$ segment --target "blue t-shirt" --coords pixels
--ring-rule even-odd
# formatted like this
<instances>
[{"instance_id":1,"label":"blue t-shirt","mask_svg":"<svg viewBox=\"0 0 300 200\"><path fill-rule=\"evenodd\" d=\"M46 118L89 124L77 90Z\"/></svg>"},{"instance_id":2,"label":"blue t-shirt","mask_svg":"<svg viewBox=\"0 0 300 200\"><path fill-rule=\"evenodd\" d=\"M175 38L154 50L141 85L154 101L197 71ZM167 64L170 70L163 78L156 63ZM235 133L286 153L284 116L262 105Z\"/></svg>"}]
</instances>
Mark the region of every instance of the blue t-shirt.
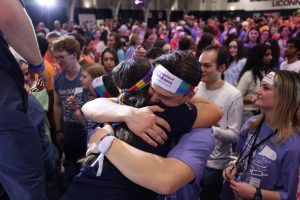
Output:
<instances>
[{"instance_id":1,"label":"blue t-shirt","mask_svg":"<svg viewBox=\"0 0 300 200\"><path fill-rule=\"evenodd\" d=\"M174 158L183 162L193 169L195 175L195 179L190 183L184 186L175 193L170 196L161 197L161 199L168 200L174 199L179 200L191 200L198 199L201 191L200 185L200 181L202 176L203 170L205 167L210 154L214 149L215 144L214 143L213 133L211 128L198 128L192 130L188 133L182 136L182 137L177 144L169 153L167 157Z\"/></svg>"},{"instance_id":2,"label":"blue t-shirt","mask_svg":"<svg viewBox=\"0 0 300 200\"><path fill-rule=\"evenodd\" d=\"M62 200L73 199L98 199L115 200L119 199L126 200L133 200L131 199L139 200L156 199L157 194L132 182L128 179L114 166L107 160L104 163L103 171L100 177L96 177L97 167L85 169L78 176L74 178L73 182L64 196ZM184 104L177 107L168 108L168 107L160 105L166 111L162 113L157 113L157 115L162 117L170 124L172 131L169 135L169 139L165 143L165 144L156 148L149 145L133 134L130 144L135 147L145 151L163 156L167 154L174 144L179 140L182 135L190 130L196 119L197 115L197 110L195 106L187 104Z\"/></svg>"},{"instance_id":3,"label":"blue t-shirt","mask_svg":"<svg viewBox=\"0 0 300 200\"><path fill-rule=\"evenodd\" d=\"M282 200L292 200L296 199L296 193L297 189L300 158L300 138L299 134L293 134L285 143L279 143L275 141L276 135L273 136L257 148L253 155L249 168L247 165L249 157L244 160L242 164L242 169L236 176L237 181L243 181L255 187L259 187L262 189L280 192L280 196ZM239 142L237 146L237 152L241 153L244 148L246 149L242 156L247 155L254 141L253 133L256 131L252 130L248 130L248 126L258 116L256 116L249 119L242 128ZM261 127L256 144L260 141L265 139L273 130L264 122Z\"/></svg>"},{"instance_id":4,"label":"blue t-shirt","mask_svg":"<svg viewBox=\"0 0 300 200\"><path fill-rule=\"evenodd\" d=\"M86 137L87 133L83 124L82 124L74 117L73 112L67 105L67 98L73 95L76 99L77 105L81 108L85 102L85 96L83 88L81 86L80 82L81 70L77 76L74 80L67 80L65 72L55 75L54 82L54 88L60 98L62 111L61 113L62 121L62 131L64 135L64 148L66 160L72 160L76 161L80 157L85 155L86 147Z\"/></svg>"}]
</instances>

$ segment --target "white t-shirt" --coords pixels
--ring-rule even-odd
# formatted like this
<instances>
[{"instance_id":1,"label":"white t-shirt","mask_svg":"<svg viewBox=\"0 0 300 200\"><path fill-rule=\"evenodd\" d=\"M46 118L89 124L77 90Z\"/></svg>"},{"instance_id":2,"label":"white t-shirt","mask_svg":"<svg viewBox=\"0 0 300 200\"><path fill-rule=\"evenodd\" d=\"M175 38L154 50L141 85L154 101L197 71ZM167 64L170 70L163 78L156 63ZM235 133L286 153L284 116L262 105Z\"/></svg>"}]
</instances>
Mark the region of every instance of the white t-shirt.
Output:
<instances>
[{"instance_id":1,"label":"white t-shirt","mask_svg":"<svg viewBox=\"0 0 300 200\"><path fill-rule=\"evenodd\" d=\"M222 107L224 114L220 121L218 123L219 127L215 126L212 127L214 134L215 148L210 157L207 163L208 167L216 169L224 169L228 164L230 160L231 150L231 144L237 142L239 137L239 133L241 126L242 121L242 117L243 99L241 94L235 87L228 83L229 82L224 81L224 85L218 89L214 90L207 90L205 82L200 82L196 94L197 97L204 98L213 102Z\"/></svg>"},{"instance_id":2,"label":"white t-shirt","mask_svg":"<svg viewBox=\"0 0 300 200\"><path fill-rule=\"evenodd\" d=\"M298 73L300 72L300 60L298 60L292 63L288 64L287 61L284 61L280 66L280 70L283 70L294 71Z\"/></svg>"}]
</instances>

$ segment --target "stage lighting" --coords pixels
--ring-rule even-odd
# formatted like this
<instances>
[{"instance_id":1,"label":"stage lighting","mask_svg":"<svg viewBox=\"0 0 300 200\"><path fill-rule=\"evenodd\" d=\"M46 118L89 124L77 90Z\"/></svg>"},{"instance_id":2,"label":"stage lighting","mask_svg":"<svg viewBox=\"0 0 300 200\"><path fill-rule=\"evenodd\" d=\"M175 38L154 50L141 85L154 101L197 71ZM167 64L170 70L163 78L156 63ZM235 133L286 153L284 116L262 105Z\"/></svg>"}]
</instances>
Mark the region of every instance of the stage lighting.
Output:
<instances>
[{"instance_id":1,"label":"stage lighting","mask_svg":"<svg viewBox=\"0 0 300 200\"><path fill-rule=\"evenodd\" d=\"M144 0L134 0L135 5L144 5Z\"/></svg>"},{"instance_id":2,"label":"stage lighting","mask_svg":"<svg viewBox=\"0 0 300 200\"><path fill-rule=\"evenodd\" d=\"M39 5L44 6L51 7L55 5L55 0L36 0L36 1Z\"/></svg>"}]
</instances>

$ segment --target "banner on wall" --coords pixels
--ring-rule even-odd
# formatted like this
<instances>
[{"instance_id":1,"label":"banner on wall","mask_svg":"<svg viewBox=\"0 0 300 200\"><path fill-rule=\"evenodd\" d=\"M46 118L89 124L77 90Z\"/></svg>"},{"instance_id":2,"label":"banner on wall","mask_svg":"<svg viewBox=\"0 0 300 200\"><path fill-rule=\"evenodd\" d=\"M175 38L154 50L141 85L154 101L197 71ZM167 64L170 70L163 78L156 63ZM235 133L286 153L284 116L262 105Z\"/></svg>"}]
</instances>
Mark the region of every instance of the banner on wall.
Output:
<instances>
[{"instance_id":1,"label":"banner on wall","mask_svg":"<svg viewBox=\"0 0 300 200\"><path fill-rule=\"evenodd\" d=\"M88 24L88 27L94 26L92 25L96 23L96 16L93 14L80 14L78 15L79 23L80 24L81 24L85 22L89 23Z\"/></svg>"}]
</instances>

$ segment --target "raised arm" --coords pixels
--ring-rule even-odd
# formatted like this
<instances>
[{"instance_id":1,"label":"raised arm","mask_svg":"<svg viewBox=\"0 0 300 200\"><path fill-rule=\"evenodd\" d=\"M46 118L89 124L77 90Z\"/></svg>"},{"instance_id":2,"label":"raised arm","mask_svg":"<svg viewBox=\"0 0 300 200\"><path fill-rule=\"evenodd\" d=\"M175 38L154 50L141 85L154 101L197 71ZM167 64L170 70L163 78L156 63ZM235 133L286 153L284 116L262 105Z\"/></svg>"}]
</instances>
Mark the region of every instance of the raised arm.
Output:
<instances>
[{"instance_id":1,"label":"raised arm","mask_svg":"<svg viewBox=\"0 0 300 200\"><path fill-rule=\"evenodd\" d=\"M1 15L0 22L0 29L8 43L22 56L25 60L34 65L38 65L42 63L43 59L40 53L31 20L30 19L27 13L18 0L10 0L8 1L4 0L0 0L0 11ZM44 71L39 73L40 76L47 82L47 73Z\"/></svg>"},{"instance_id":2,"label":"raised arm","mask_svg":"<svg viewBox=\"0 0 300 200\"><path fill-rule=\"evenodd\" d=\"M164 127L165 129L170 131L170 127L168 123L163 119L156 116L153 112L161 112L165 111L158 106L151 106L140 108L140 109L124 105L120 105L116 103L116 99L99 98L92 101L87 102L82 108L84 115L90 119L95 122L101 123L110 122L125 122L130 130L143 139L144 141L153 146L157 146L157 142L162 145L167 138L166 132L160 127Z\"/></svg>"}]
</instances>

